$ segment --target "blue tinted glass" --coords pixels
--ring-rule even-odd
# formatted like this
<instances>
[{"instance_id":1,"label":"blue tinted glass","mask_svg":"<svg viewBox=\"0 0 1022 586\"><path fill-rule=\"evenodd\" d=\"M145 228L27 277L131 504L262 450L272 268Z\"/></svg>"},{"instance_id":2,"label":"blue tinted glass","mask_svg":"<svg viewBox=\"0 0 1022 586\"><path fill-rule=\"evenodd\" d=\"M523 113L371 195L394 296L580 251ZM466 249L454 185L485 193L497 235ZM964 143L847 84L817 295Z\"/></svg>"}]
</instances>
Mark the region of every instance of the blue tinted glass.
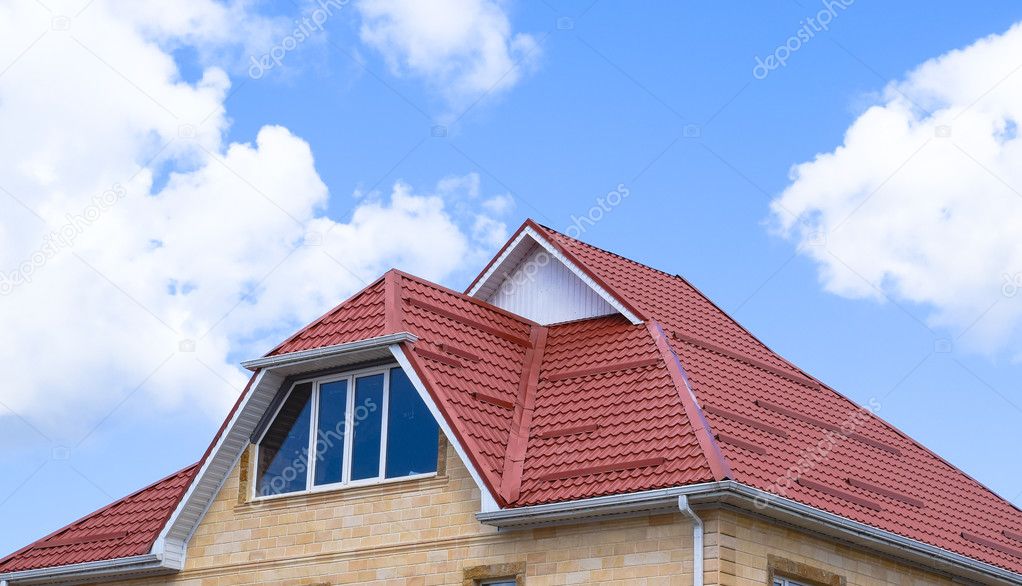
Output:
<instances>
[{"instance_id":1,"label":"blue tinted glass","mask_svg":"<svg viewBox=\"0 0 1022 586\"><path fill-rule=\"evenodd\" d=\"M257 494L261 496L273 495L304 490L307 482L308 451L311 420L311 383L303 383L295 386L273 421L268 428L258 450L257 482L256 486Z\"/></svg>"},{"instance_id":2,"label":"blue tinted glass","mask_svg":"<svg viewBox=\"0 0 1022 586\"><path fill-rule=\"evenodd\" d=\"M320 384L314 475L314 484L319 485L341 482L344 462L345 420L348 393L347 380Z\"/></svg>"},{"instance_id":3,"label":"blue tinted glass","mask_svg":"<svg viewBox=\"0 0 1022 586\"><path fill-rule=\"evenodd\" d=\"M353 439L351 481L379 477L382 422L383 394L384 374L379 374L355 379L355 402L352 420L353 426Z\"/></svg>"},{"instance_id":4,"label":"blue tinted glass","mask_svg":"<svg viewBox=\"0 0 1022 586\"><path fill-rule=\"evenodd\" d=\"M403 371L399 368L393 368L390 374L390 387L387 441L386 478L393 478L437 471L439 431L436 421Z\"/></svg>"}]
</instances>

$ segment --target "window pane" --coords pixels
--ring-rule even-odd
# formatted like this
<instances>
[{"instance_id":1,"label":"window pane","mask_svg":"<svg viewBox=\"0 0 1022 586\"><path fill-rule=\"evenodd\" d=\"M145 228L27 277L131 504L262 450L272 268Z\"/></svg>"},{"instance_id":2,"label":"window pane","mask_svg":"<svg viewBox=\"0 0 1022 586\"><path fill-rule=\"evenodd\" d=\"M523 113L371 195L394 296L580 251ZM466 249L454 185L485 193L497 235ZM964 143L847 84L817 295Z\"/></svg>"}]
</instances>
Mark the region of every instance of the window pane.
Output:
<instances>
[{"instance_id":1,"label":"window pane","mask_svg":"<svg viewBox=\"0 0 1022 586\"><path fill-rule=\"evenodd\" d=\"M402 369L396 367L390 371L390 387L387 442L386 477L391 478L433 472L437 470L439 431L438 424Z\"/></svg>"},{"instance_id":2,"label":"window pane","mask_svg":"<svg viewBox=\"0 0 1022 586\"><path fill-rule=\"evenodd\" d=\"M306 488L311 411L311 383L303 383L295 386L268 429L258 449L257 494L262 496L273 495L303 490Z\"/></svg>"},{"instance_id":3,"label":"window pane","mask_svg":"<svg viewBox=\"0 0 1022 586\"><path fill-rule=\"evenodd\" d=\"M345 418L348 396L348 380L320 384L316 446L316 460L314 470L314 484L319 485L341 482L344 460L345 427L346 428Z\"/></svg>"},{"instance_id":4,"label":"window pane","mask_svg":"<svg viewBox=\"0 0 1022 586\"><path fill-rule=\"evenodd\" d=\"M381 440L384 374L356 378L355 399L353 418L353 439L351 481L379 477Z\"/></svg>"}]
</instances>

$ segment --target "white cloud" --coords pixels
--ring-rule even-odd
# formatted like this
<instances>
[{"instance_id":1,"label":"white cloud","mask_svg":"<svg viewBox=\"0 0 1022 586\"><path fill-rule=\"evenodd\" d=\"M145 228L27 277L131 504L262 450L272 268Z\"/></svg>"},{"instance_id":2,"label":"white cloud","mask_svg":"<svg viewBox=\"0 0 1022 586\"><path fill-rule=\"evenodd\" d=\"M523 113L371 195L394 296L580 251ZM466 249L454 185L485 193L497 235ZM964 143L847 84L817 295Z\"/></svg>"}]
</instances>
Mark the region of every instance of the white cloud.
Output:
<instances>
[{"instance_id":1,"label":"white cloud","mask_svg":"<svg viewBox=\"0 0 1022 586\"><path fill-rule=\"evenodd\" d=\"M949 328L954 335L967 330L964 341L983 351L1022 351L1022 238L1022 144L1015 129L1022 118L1022 72L1015 68L1022 49L1021 23L1002 34L981 39L971 46L931 59L885 89L882 101L867 110L848 128L842 145L792 169L792 183L771 205L782 230L800 241L800 251L817 262L826 290L852 298L890 298L930 306L932 325Z\"/></svg>"},{"instance_id":2,"label":"white cloud","mask_svg":"<svg viewBox=\"0 0 1022 586\"><path fill-rule=\"evenodd\" d=\"M196 45L196 50L213 52L253 30L274 27L247 13L251 25L224 32L222 9L208 0L175 3L177 14L159 32L140 25L134 16L150 10L136 4L129 15L97 0L65 30L52 30L52 15L33 2L0 4L0 63L12 64L0 77L0 194L0 359L9 378L0 389L0 404L65 435L90 425L136 387L157 408L201 408L219 417L245 380L236 359L255 356L394 265L431 279L443 279L492 243L474 237L476 210L463 204L478 196L478 178L452 178L429 193L418 192L400 182L388 196L372 195L360 199L349 223L340 223L323 214L331 195L317 174L309 145L282 126L262 127L253 144L222 143L228 122L223 104L231 81L222 70L210 66L195 84L183 81L167 46ZM47 1L57 14L72 14L81 6ZM501 230L504 224L491 213L485 217Z\"/></svg>"},{"instance_id":3,"label":"white cloud","mask_svg":"<svg viewBox=\"0 0 1022 586\"><path fill-rule=\"evenodd\" d=\"M475 99L488 92L497 93L513 87L536 62L540 53L537 41L532 35L512 32L510 22L501 2L494 0L445 0L433 2L422 2L415 0L360 0L357 6L363 18L361 37L363 42L379 51L396 74L409 74L423 79L455 105Z\"/></svg>"}]
</instances>

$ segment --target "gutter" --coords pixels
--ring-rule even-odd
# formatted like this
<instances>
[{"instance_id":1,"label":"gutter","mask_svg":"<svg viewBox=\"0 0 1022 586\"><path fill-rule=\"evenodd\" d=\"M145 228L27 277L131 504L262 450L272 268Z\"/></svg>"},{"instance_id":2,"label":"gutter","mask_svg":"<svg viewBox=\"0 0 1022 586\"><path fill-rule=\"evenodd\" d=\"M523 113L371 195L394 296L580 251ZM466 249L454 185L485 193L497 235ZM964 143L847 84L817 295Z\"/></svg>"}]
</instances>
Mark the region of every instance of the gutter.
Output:
<instances>
[{"instance_id":1,"label":"gutter","mask_svg":"<svg viewBox=\"0 0 1022 586\"><path fill-rule=\"evenodd\" d=\"M566 502L544 504L475 514L480 523L497 527L499 531L511 531L544 526L574 524L595 520L681 512L687 514L685 509L730 508L778 521L862 548L862 547L934 572L948 574L985 583L1022 585L1021 574L944 549L880 529L731 480L720 481L620 495L613 495Z\"/></svg>"},{"instance_id":2,"label":"gutter","mask_svg":"<svg viewBox=\"0 0 1022 586\"><path fill-rule=\"evenodd\" d=\"M272 356L268 356L241 362L241 366L249 370L268 369L331 357L361 350L375 349L405 342L414 343L419 339L414 335L408 332L400 332L362 340Z\"/></svg>"},{"instance_id":3,"label":"gutter","mask_svg":"<svg viewBox=\"0 0 1022 586\"><path fill-rule=\"evenodd\" d=\"M50 584L54 585L77 584L92 582L105 578L123 579L131 577L160 575L175 572L181 569L163 560L162 556L155 554L146 554L137 556L35 569L0 574L0 586L17 586L35 584Z\"/></svg>"}]
</instances>

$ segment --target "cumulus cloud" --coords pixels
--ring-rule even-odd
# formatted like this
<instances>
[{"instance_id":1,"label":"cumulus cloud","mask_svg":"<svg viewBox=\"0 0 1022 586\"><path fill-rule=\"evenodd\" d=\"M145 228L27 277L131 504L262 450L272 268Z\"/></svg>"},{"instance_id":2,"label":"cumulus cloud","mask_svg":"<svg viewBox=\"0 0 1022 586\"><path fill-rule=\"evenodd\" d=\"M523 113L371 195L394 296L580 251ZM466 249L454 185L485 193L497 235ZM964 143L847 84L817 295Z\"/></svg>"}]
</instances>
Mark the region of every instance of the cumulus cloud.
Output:
<instances>
[{"instance_id":1,"label":"cumulus cloud","mask_svg":"<svg viewBox=\"0 0 1022 586\"><path fill-rule=\"evenodd\" d=\"M821 281L828 291L852 298L885 298L930 306L932 326L947 328L976 348L987 352L1005 349L1017 355L1022 349L1019 326L1022 319L1022 146L1017 130L1022 117L1022 72L1016 68L1022 49L1022 23L1002 34L991 36L928 61L886 88L880 101L861 114L846 132L843 144L791 169L791 183L771 206L781 230L799 241L801 252L818 263Z\"/></svg>"},{"instance_id":2,"label":"cumulus cloud","mask_svg":"<svg viewBox=\"0 0 1022 586\"><path fill-rule=\"evenodd\" d=\"M0 389L0 418L10 410L53 430L90 426L129 393L142 393L149 409L200 408L219 418L246 379L236 360L256 356L393 265L439 281L493 243L475 231L479 215L503 230L499 216L470 204L479 194L478 177L452 177L425 191L398 182L391 193L363 196L348 222L339 222L324 213L331 195L318 175L309 145L284 127L264 126L252 143L224 143L229 76L218 67L208 67L197 82L184 82L168 47L191 46L211 54L232 41L222 29L225 7L208 0L176 2L174 15L157 32L139 4L127 12L98 0L79 16L59 22L36 2L0 4L0 63L7 65L0 78L0 215L0 355L9 379ZM270 30L274 25L247 14L250 24L236 29L238 44L251 29ZM80 6L63 6L56 0L46 3L56 14L73 14Z\"/></svg>"},{"instance_id":3,"label":"cumulus cloud","mask_svg":"<svg viewBox=\"0 0 1022 586\"><path fill-rule=\"evenodd\" d=\"M510 22L501 2L494 0L445 0L434 2L421 2L414 0L361 0L357 5L363 19L360 33L362 41L380 52L395 74L408 74L422 79L456 105L488 93L496 93L512 88L535 63L540 53L537 40L530 34L512 32Z\"/></svg>"}]
</instances>

